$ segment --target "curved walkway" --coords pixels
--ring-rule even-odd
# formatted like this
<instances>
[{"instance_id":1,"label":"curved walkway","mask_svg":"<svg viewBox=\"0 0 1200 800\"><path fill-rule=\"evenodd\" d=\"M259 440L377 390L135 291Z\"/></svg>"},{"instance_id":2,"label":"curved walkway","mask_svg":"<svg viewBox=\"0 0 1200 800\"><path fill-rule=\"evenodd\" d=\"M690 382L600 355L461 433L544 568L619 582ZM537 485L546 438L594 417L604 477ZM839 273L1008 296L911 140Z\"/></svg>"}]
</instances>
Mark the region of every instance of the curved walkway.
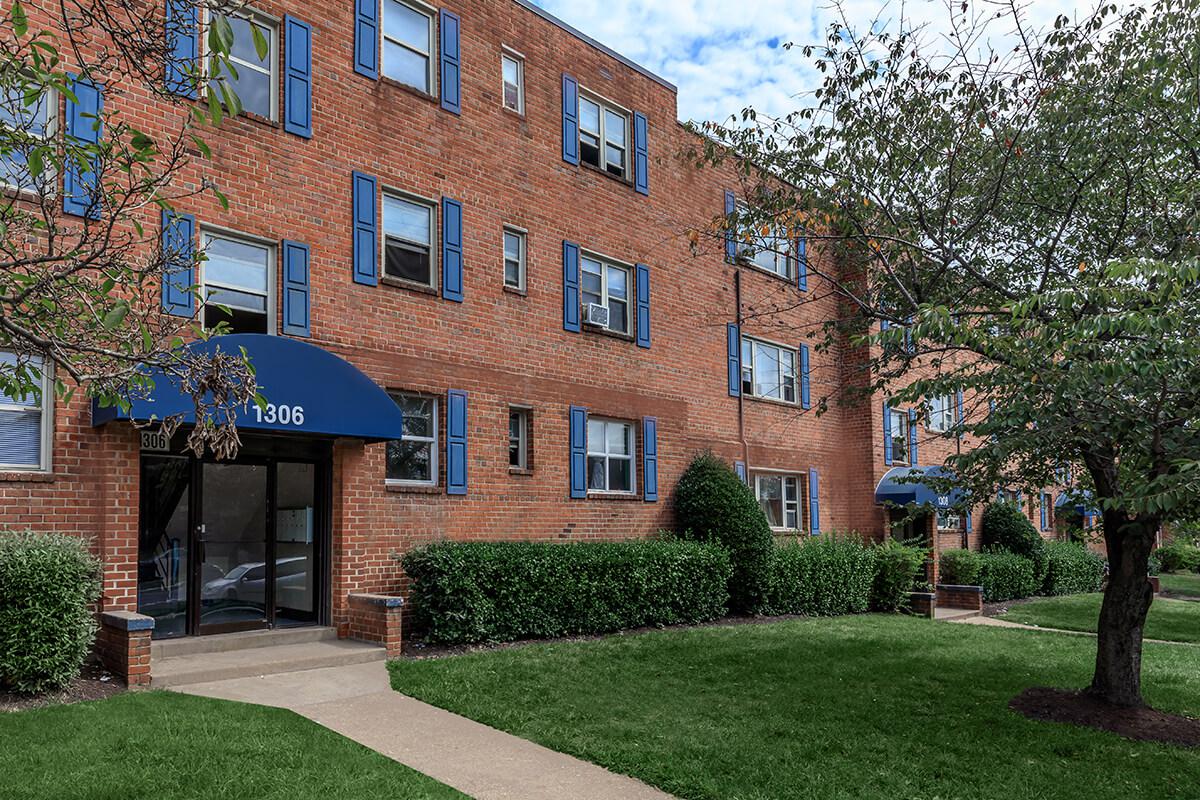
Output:
<instances>
[{"instance_id":1,"label":"curved walkway","mask_svg":"<svg viewBox=\"0 0 1200 800\"><path fill-rule=\"evenodd\" d=\"M945 621L960 624L967 624L1056 633L1080 636L1095 637L1097 633L1063 629L1042 627L1014 622L995 617L979 616L974 616L966 618L950 619ZM1143 642L1148 643L1176 645L1190 647L1196 647L1200 645L1192 642L1183 642L1167 640L1144 638Z\"/></svg>"}]
</instances>

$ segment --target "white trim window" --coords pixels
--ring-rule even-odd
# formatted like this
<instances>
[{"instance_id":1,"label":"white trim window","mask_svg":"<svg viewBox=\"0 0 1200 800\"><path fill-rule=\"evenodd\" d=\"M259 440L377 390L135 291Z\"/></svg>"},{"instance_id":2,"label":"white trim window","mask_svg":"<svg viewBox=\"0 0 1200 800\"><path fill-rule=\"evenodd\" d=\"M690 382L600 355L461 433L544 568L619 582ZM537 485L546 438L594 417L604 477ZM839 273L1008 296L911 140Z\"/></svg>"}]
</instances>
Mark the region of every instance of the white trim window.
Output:
<instances>
[{"instance_id":1,"label":"white trim window","mask_svg":"<svg viewBox=\"0 0 1200 800\"><path fill-rule=\"evenodd\" d=\"M889 409L890 419L889 429L891 438L892 461L893 465L909 465L909 421L908 412L902 409L893 408Z\"/></svg>"},{"instance_id":2,"label":"white trim window","mask_svg":"<svg viewBox=\"0 0 1200 800\"><path fill-rule=\"evenodd\" d=\"M434 62L436 26L434 12L423 5L399 0L382 0L382 22L381 28L382 54L382 75L429 94L434 94Z\"/></svg>"},{"instance_id":3,"label":"white trim window","mask_svg":"<svg viewBox=\"0 0 1200 800\"><path fill-rule=\"evenodd\" d=\"M244 111L275 122L278 118L279 96L279 21L257 12L247 11L226 16L233 33L233 42L227 57L228 64L218 64L214 57L207 58L205 62L209 77L208 86L219 100L222 95L217 85L224 83L236 94ZM260 40L267 44L266 54L259 57L258 44Z\"/></svg>"},{"instance_id":4,"label":"white trim window","mask_svg":"<svg viewBox=\"0 0 1200 800\"><path fill-rule=\"evenodd\" d=\"M418 486L434 486L438 484L438 402L436 398L411 393L393 392L391 397L401 409L403 418L403 438L398 441L389 441L386 446L386 480L388 484Z\"/></svg>"},{"instance_id":5,"label":"white trim window","mask_svg":"<svg viewBox=\"0 0 1200 800\"><path fill-rule=\"evenodd\" d=\"M23 361L29 377L35 380L40 376L40 396L34 394L18 397L10 396L0 389L0 471L49 471L52 444L54 383L50 369L43 369L43 362L35 357ZM13 376L12 370L20 361L16 355L8 352L0 352L0 371L7 377Z\"/></svg>"},{"instance_id":6,"label":"white trim window","mask_svg":"<svg viewBox=\"0 0 1200 800\"><path fill-rule=\"evenodd\" d=\"M27 102L25 81L19 78L6 80L6 85L0 89L0 128L5 129L7 139L13 143L26 139L18 147L0 156L0 185L21 191L43 192L48 187L46 182L53 178L53 172L48 169L41 175L34 175L29 172L28 155L30 149L39 146L53 134L57 115L57 93L48 89L32 103Z\"/></svg>"},{"instance_id":7,"label":"white trim window","mask_svg":"<svg viewBox=\"0 0 1200 800\"><path fill-rule=\"evenodd\" d=\"M777 400L795 404L797 395L796 380L796 350L743 336L742 343L742 392L750 396Z\"/></svg>"},{"instance_id":8,"label":"white trim window","mask_svg":"<svg viewBox=\"0 0 1200 800\"><path fill-rule=\"evenodd\" d=\"M593 96L579 94L579 107L580 157L581 161L603 170L616 177L626 179L628 175L628 146L629 114L622 109Z\"/></svg>"},{"instance_id":9,"label":"white trim window","mask_svg":"<svg viewBox=\"0 0 1200 800\"><path fill-rule=\"evenodd\" d=\"M220 231L201 229L201 242L205 257L200 268L201 295L204 299L202 311L202 322L206 328L214 328L221 322L227 323L227 333L274 333L274 303L275 247L264 242Z\"/></svg>"},{"instance_id":10,"label":"white trim window","mask_svg":"<svg viewBox=\"0 0 1200 800\"><path fill-rule=\"evenodd\" d=\"M503 233L504 286L518 290L524 291L526 287L526 234L521 230L505 227Z\"/></svg>"},{"instance_id":11,"label":"white trim window","mask_svg":"<svg viewBox=\"0 0 1200 800\"><path fill-rule=\"evenodd\" d=\"M789 280L795 277L792 253L792 243L784 226L768 226L768 233L764 236L760 227L756 226L752 223L746 222L740 228L738 234L738 258L757 268ZM738 212L740 216L749 215L749 208L739 203Z\"/></svg>"},{"instance_id":12,"label":"white trim window","mask_svg":"<svg viewBox=\"0 0 1200 800\"><path fill-rule=\"evenodd\" d=\"M525 106L524 75L524 60L520 56L506 51L501 54L502 78L502 101L503 107L520 114L524 114Z\"/></svg>"},{"instance_id":13,"label":"white trim window","mask_svg":"<svg viewBox=\"0 0 1200 800\"><path fill-rule=\"evenodd\" d=\"M759 472L752 474L754 479L753 484L756 498L772 530L780 532L807 530L807 516L804 512L805 498L805 482L801 476L793 474Z\"/></svg>"},{"instance_id":14,"label":"white trim window","mask_svg":"<svg viewBox=\"0 0 1200 800\"><path fill-rule=\"evenodd\" d=\"M529 409L520 407L509 407L509 465L512 470L529 470L529 439L530 427L529 423L530 413Z\"/></svg>"},{"instance_id":15,"label":"white trim window","mask_svg":"<svg viewBox=\"0 0 1200 800\"><path fill-rule=\"evenodd\" d=\"M432 203L395 193L384 192L383 197L383 254L384 276L426 287L436 288L436 271L434 242L436 219L436 206Z\"/></svg>"},{"instance_id":16,"label":"white trim window","mask_svg":"<svg viewBox=\"0 0 1200 800\"><path fill-rule=\"evenodd\" d=\"M949 432L954 426L955 420L955 401L952 394L930 398L927 403L927 427L929 431L939 433Z\"/></svg>"},{"instance_id":17,"label":"white trim window","mask_svg":"<svg viewBox=\"0 0 1200 800\"><path fill-rule=\"evenodd\" d=\"M622 334L629 334L631 327L630 315L631 295L631 269L591 254L582 254L580 259L581 271L581 299L585 323L588 318L587 312L589 305L599 305L608 309L608 323L600 327Z\"/></svg>"},{"instance_id":18,"label":"white trim window","mask_svg":"<svg viewBox=\"0 0 1200 800\"><path fill-rule=\"evenodd\" d=\"M631 423L592 417L588 417L587 430L587 452L588 492L629 494L635 492L635 460L634 429Z\"/></svg>"},{"instance_id":19,"label":"white trim window","mask_svg":"<svg viewBox=\"0 0 1200 800\"><path fill-rule=\"evenodd\" d=\"M936 522L937 530L942 531L957 531L962 529L962 522L961 517L957 511L946 509L937 509Z\"/></svg>"}]
</instances>

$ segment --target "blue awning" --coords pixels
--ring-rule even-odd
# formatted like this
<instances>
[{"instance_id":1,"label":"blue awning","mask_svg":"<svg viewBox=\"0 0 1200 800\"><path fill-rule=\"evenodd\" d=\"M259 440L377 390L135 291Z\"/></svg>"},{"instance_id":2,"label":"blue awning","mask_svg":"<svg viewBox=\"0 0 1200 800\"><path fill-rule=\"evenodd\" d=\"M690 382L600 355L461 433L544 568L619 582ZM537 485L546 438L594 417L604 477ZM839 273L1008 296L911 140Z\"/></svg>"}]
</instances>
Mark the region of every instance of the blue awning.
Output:
<instances>
[{"instance_id":1,"label":"blue awning","mask_svg":"<svg viewBox=\"0 0 1200 800\"><path fill-rule=\"evenodd\" d=\"M1072 494L1061 493L1056 500L1055 505L1056 509L1068 506L1073 506L1075 513L1082 516L1098 514L1098 509L1088 507L1093 498L1090 491L1086 490Z\"/></svg>"},{"instance_id":2,"label":"blue awning","mask_svg":"<svg viewBox=\"0 0 1200 800\"><path fill-rule=\"evenodd\" d=\"M925 467L896 467L887 472L880 481L875 492L875 499L877 504L889 503L902 506L912 504L933 506L939 509L948 509L959 505L965 498L963 491L956 488L947 493L939 493L921 480L925 476L941 479L953 477L953 473L947 468L940 466L929 466Z\"/></svg>"},{"instance_id":3,"label":"blue awning","mask_svg":"<svg viewBox=\"0 0 1200 800\"><path fill-rule=\"evenodd\" d=\"M237 422L238 429L283 433L356 438L371 442L401 439L403 433L401 411L385 390L349 362L311 343L288 337L257 334L233 334L185 345L194 352L211 353L218 349L235 354L244 347L255 370L260 392L269 404L264 410L251 403L247 409L238 411ZM181 392L177 381L160 373L154 374L155 386L149 397L134 401L127 412L114 407L102 408L93 402L92 421L95 427L116 420L152 421L180 414L185 425L195 423L193 399Z\"/></svg>"}]
</instances>

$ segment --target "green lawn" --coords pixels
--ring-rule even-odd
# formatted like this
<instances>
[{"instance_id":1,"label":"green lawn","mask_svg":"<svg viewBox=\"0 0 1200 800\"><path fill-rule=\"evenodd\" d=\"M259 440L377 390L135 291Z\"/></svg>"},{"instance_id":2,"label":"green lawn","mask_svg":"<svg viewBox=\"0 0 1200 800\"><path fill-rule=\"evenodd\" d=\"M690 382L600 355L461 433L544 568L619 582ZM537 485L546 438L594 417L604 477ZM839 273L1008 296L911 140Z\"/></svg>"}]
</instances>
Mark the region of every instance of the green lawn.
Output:
<instances>
[{"instance_id":1,"label":"green lawn","mask_svg":"<svg viewBox=\"0 0 1200 800\"><path fill-rule=\"evenodd\" d=\"M1160 573L1161 586L1163 590L1182 595L1187 595L1200 598L1200 574L1188 572L1179 573Z\"/></svg>"},{"instance_id":2,"label":"green lawn","mask_svg":"<svg viewBox=\"0 0 1200 800\"><path fill-rule=\"evenodd\" d=\"M1170 746L1131 742L1107 733L1027 720L1007 709L1009 699L1029 685L1083 686L1089 678L1095 643L1082 637L931 622L906 617L873 615L651 632L584 642L538 644L438 659L391 662L393 686L400 691L540 743L642 779L680 797L731 800L872 798L1006 800L1127 800L1134 797L1195 798L1200 779L1200 753ZM1149 700L1163 709L1200 715L1200 648L1160 645L1146 647L1144 672Z\"/></svg>"},{"instance_id":3,"label":"green lawn","mask_svg":"<svg viewBox=\"0 0 1200 800\"><path fill-rule=\"evenodd\" d=\"M288 711L162 692L123 694L106 700L0 715L0 796L8 800L175 800L180 798L278 800L446 799L466 796Z\"/></svg>"},{"instance_id":4,"label":"green lawn","mask_svg":"<svg viewBox=\"0 0 1200 800\"><path fill-rule=\"evenodd\" d=\"M1097 593L1040 598L1011 607L1002 618L1016 622L1048 628L1092 632L1096 631L1102 595ZM1200 643L1200 603L1156 597L1149 611L1144 631L1145 637L1170 641Z\"/></svg>"}]
</instances>

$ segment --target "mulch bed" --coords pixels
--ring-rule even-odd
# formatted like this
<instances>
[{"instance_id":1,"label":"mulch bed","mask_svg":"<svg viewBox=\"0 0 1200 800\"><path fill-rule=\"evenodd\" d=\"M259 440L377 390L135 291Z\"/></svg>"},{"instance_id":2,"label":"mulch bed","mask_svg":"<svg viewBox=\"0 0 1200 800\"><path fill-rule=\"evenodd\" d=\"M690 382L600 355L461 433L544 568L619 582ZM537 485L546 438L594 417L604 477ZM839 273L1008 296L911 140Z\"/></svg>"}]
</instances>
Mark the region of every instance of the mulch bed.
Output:
<instances>
[{"instance_id":1,"label":"mulch bed","mask_svg":"<svg viewBox=\"0 0 1200 800\"><path fill-rule=\"evenodd\" d=\"M1008 703L1011 709L1031 719L1064 723L1112 732L1129 739L1178 745L1191 748L1200 747L1200 720L1146 708L1118 708L1085 693L1042 687L1034 687L1024 691Z\"/></svg>"},{"instance_id":2,"label":"mulch bed","mask_svg":"<svg viewBox=\"0 0 1200 800\"><path fill-rule=\"evenodd\" d=\"M21 711L55 705L103 699L125 691L126 687L120 679L93 662L84 665L81 675L61 690L35 695L10 692L0 690L0 713Z\"/></svg>"}]
</instances>

